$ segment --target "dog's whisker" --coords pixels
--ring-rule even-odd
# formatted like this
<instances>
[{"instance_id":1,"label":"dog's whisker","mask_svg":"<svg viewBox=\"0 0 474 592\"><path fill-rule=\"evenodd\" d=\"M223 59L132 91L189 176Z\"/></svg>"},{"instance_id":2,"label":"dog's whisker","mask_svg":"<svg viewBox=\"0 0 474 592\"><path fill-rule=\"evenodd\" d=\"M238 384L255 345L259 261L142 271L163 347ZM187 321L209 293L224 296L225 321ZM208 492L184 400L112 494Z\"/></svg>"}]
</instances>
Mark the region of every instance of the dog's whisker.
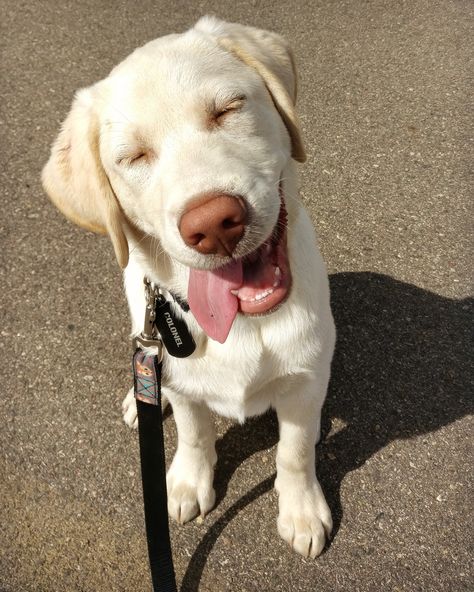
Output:
<instances>
[{"instance_id":1,"label":"dog's whisker","mask_svg":"<svg viewBox=\"0 0 474 592\"><path fill-rule=\"evenodd\" d=\"M149 233L147 233L145 232L138 242L137 241L131 250L130 250L129 254L131 255L146 239L151 239L152 244L155 237Z\"/></svg>"}]
</instances>

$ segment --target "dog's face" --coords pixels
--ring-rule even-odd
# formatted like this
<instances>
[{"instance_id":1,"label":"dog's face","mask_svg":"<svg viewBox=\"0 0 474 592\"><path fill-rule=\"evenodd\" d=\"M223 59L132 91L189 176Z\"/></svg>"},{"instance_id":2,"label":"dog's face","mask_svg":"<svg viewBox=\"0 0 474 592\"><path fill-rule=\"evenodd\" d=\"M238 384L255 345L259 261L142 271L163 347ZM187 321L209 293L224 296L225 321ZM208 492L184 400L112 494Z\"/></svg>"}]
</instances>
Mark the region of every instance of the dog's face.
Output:
<instances>
[{"instance_id":1,"label":"dog's face","mask_svg":"<svg viewBox=\"0 0 474 592\"><path fill-rule=\"evenodd\" d=\"M124 267L128 260L127 227L154 238L161 249L172 259L191 269L188 296L196 319L211 314L201 309L213 294L226 297L230 306L248 314L267 312L283 301L289 289L291 277L286 254L285 209L281 186L283 170L291 157L302 161L304 157L294 106L296 87L291 54L281 38L274 34L204 18L188 33L161 38L136 51L111 72L108 78L79 93L43 174L45 188L61 210L79 224L93 230L106 230L112 239L119 262Z\"/></svg>"},{"instance_id":2,"label":"dog's face","mask_svg":"<svg viewBox=\"0 0 474 592\"><path fill-rule=\"evenodd\" d=\"M224 195L239 196L245 205L247 219L243 235L232 253L233 258L243 257L256 249L271 233L276 223L280 209L279 184L281 173L291 154L290 139L261 77L252 69L210 41L183 36L170 43L166 38L132 55L95 93L108 97L101 112L100 152L102 161L116 196L128 219L141 230L159 239L164 250L174 259L192 268L205 269L220 267L231 260L226 254L202 253L186 243L180 231L180 221L186 210L203 196Z\"/></svg>"}]
</instances>

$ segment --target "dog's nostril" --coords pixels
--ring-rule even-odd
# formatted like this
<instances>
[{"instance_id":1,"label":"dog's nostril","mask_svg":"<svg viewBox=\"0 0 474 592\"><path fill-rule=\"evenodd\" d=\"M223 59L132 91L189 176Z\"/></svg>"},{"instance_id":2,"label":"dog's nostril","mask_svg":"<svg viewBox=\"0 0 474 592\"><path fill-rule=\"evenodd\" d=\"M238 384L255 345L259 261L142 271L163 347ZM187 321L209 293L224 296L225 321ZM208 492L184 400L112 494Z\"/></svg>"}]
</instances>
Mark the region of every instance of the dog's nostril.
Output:
<instances>
[{"instance_id":1,"label":"dog's nostril","mask_svg":"<svg viewBox=\"0 0 474 592\"><path fill-rule=\"evenodd\" d=\"M205 239L205 235L200 233L198 233L188 237L188 239L187 240L190 246L194 246L198 245L201 241Z\"/></svg>"},{"instance_id":2,"label":"dog's nostril","mask_svg":"<svg viewBox=\"0 0 474 592\"><path fill-rule=\"evenodd\" d=\"M242 220L237 220L228 218L222 221L222 227L225 229L231 229L236 227L237 226L242 224Z\"/></svg>"},{"instance_id":3,"label":"dog's nostril","mask_svg":"<svg viewBox=\"0 0 474 592\"><path fill-rule=\"evenodd\" d=\"M243 236L246 224L247 210L243 200L234 196L225 194L207 194L188 208L182 216L179 225L179 231L185 243L199 252L205 254L218 254L224 256L230 256Z\"/></svg>"}]
</instances>

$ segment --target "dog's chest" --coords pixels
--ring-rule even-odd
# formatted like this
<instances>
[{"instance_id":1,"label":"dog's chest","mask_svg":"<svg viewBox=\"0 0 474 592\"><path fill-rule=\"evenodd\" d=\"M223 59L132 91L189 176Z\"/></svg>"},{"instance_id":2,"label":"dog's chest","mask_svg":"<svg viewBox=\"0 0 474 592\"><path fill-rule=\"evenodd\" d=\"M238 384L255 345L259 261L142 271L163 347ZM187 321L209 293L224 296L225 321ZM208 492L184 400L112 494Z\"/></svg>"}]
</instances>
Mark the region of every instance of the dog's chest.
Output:
<instances>
[{"instance_id":1,"label":"dog's chest","mask_svg":"<svg viewBox=\"0 0 474 592\"><path fill-rule=\"evenodd\" d=\"M309 360L303 359L301 355L305 349L300 347L295 351L295 340L299 341L299 336L294 325L286 331L266 331L258 321L251 323L242 318L237 320L233 331L226 344L222 345L208 340L204 346L198 348L192 357L185 359L167 357L164 363L164 383L165 391L172 399L173 393L204 402L219 414L241 420L249 416L262 413L272 405L276 395L287 390L290 382L298 374L305 373L309 367Z\"/></svg>"}]
</instances>

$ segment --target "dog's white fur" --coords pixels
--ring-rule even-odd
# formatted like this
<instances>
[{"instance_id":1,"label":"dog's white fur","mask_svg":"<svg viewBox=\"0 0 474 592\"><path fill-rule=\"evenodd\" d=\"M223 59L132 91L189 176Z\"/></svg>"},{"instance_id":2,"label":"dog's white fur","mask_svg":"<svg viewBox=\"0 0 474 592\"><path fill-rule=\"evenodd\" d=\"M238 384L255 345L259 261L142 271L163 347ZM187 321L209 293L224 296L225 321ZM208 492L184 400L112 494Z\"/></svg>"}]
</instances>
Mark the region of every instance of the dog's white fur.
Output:
<instances>
[{"instance_id":1,"label":"dog's white fur","mask_svg":"<svg viewBox=\"0 0 474 592\"><path fill-rule=\"evenodd\" d=\"M189 201L206 191L218 191L244 196L253 215L234 256L242 256L256 250L276 224L279 212L279 184L281 179L288 213L288 253L293 281L289 299L276 311L260 318L238 314L225 344L208 339L189 312L185 318L198 346L194 355L183 360L166 356L164 393L172 404L178 431L178 448L168 473L169 512L180 523L210 511L214 504L213 473L216 460L215 439L211 410L242 422L247 417L275 407L280 426L275 487L279 494L278 532L298 553L313 557L319 554L332 527L331 515L315 474L315 444L319 436L320 414L328 383L335 333L330 307L327 275L309 218L298 198L295 162L305 160L295 109L296 79L291 53L285 41L275 34L206 17L187 33L160 38L135 51L99 83L78 93L43 173L43 183L52 200L69 218L86 228L110 234L119 263L125 268L125 286L131 314L133 336L141 333L145 307L143 276L186 299L189 268L212 268L222 264L218 256L202 255L185 245L178 231L178 222ZM136 425L136 410L132 392L124 400L124 419L130 425ZM215 123L211 112L222 112L231 104L223 123ZM176 315L185 314L176 306Z\"/></svg>"}]
</instances>

